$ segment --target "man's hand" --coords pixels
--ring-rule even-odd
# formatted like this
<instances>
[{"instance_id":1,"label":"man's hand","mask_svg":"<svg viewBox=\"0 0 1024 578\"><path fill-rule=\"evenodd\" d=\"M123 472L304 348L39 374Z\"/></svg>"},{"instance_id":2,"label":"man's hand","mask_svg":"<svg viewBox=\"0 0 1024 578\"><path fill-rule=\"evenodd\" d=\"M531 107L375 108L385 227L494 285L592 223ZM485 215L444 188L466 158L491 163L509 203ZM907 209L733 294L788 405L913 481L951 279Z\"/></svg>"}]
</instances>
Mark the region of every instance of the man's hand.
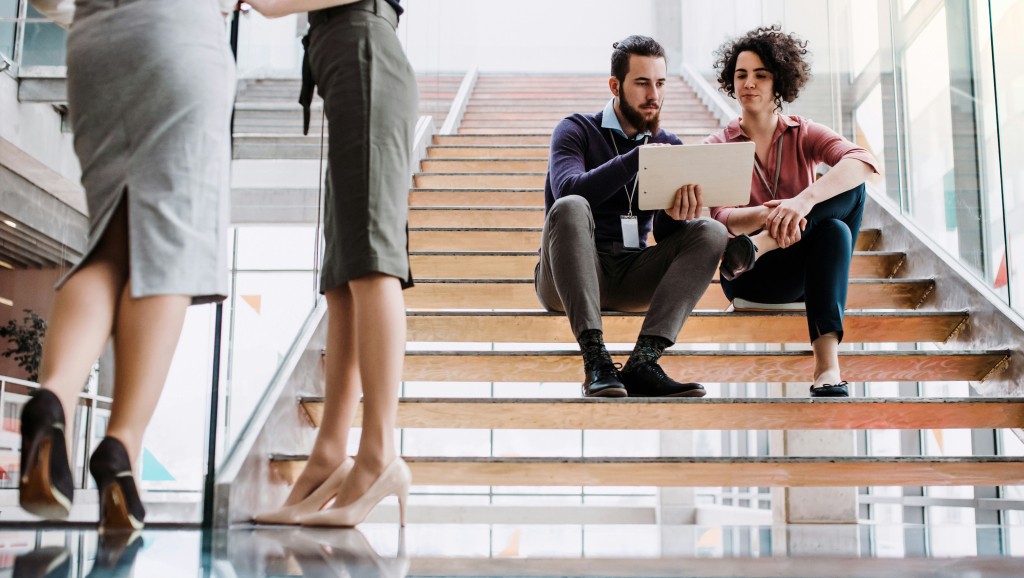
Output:
<instances>
[{"instance_id":1,"label":"man's hand","mask_svg":"<svg viewBox=\"0 0 1024 578\"><path fill-rule=\"evenodd\" d=\"M691 220L699 217L703 208L702 201L702 195L700 185L690 184L686 184L679 188L676 192L675 200L671 208L665 209L666 214L674 220Z\"/></svg>"},{"instance_id":2,"label":"man's hand","mask_svg":"<svg viewBox=\"0 0 1024 578\"><path fill-rule=\"evenodd\" d=\"M799 241L802 237L801 233L806 227L806 216L814 205L798 196L790 199L768 201L762 205L770 209L765 224L766 230L781 248L785 249Z\"/></svg>"}]
</instances>

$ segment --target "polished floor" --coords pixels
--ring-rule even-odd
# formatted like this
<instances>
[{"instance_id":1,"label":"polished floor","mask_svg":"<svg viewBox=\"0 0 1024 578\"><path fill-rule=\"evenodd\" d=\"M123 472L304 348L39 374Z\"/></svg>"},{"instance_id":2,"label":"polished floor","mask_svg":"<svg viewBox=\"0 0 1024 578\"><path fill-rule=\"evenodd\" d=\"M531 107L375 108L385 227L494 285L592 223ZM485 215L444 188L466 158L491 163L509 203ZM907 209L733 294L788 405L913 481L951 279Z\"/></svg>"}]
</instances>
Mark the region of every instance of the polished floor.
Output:
<instances>
[{"instance_id":1,"label":"polished floor","mask_svg":"<svg viewBox=\"0 0 1024 578\"><path fill-rule=\"evenodd\" d=\"M368 524L351 530L271 528L242 528L206 533L196 529L148 529L141 533L100 535L93 529L34 528L0 528L0 577L98 578L106 576L152 578L220 577L225 578L304 576L360 578L532 576L569 577L667 577L700 576L729 577L968 577L975 578L1024 576L1024 557L1019 557L1024 527L816 526L750 527L555 525L515 526L462 524L410 526L402 532L393 524Z\"/></svg>"}]
</instances>

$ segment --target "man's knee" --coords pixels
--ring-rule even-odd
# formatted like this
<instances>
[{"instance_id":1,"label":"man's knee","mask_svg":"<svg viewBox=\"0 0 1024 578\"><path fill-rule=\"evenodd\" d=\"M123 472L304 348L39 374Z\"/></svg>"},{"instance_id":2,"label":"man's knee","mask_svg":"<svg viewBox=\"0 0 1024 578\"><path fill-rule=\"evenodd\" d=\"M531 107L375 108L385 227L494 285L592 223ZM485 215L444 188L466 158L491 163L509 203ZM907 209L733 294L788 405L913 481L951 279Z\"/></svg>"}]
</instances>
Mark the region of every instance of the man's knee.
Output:
<instances>
[{"instance_id":1,"label":"man's knee","mask_svg":"<svg viewBox=\"0 0 1024 578\"><path fill-rule=\"evenodd\" d=\"M575 221L588 223L592 221L592 211L589 202L583 197L576 195L571 195L557 199L553 204L548 212L547 220L553 223L564 221Z\"/></svg>"},{"instance_id":2,"label":"man's knee","mask_svg":"<svg viewBox=\"0 0 1024 578\"><path fill-rule=\"evenodd\" d=\"M720 256L724 251L729 238L728 231L725 225L716 220L712 219L701 218L690 222L689 226L694 227L694 233L698 243L707 248L709 252L715 253Z\"/></svg>"}]
</instances>

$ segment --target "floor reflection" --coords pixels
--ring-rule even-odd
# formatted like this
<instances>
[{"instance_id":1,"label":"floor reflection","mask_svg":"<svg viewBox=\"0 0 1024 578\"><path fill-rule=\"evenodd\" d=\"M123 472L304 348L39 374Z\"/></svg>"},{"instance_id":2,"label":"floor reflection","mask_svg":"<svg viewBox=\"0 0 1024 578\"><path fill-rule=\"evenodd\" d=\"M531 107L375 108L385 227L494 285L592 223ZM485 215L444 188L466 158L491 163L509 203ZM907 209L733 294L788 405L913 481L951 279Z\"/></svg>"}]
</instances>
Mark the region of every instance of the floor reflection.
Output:
<instances>
[{"instance_id":1,"label":"floor reflection","mask_svg":"<svg viewBox=\"0 0 1024 578\"><path fill-rule=\"evenodd\" d=\"M143 532L100 535L94 530L57 528L0 530L0 578L89 578L112 577L234 578L298 576L360 578L531 576L591 577L690 576L752 577L889 576L894 578L953 577L989 578L1024 575L1024 560L1009 555L993 556L990 552L1015 552L1022 538L1023 527L826 526L734 527L675 526L418 524L401 531L393 524L368 524L357 529L240 528L208 533L195 529L148 529ZM941 550L949 540L960 540L960 550ZM965 545L976 545L977 550L964 556Z\"/></svg>"}]
</instances>

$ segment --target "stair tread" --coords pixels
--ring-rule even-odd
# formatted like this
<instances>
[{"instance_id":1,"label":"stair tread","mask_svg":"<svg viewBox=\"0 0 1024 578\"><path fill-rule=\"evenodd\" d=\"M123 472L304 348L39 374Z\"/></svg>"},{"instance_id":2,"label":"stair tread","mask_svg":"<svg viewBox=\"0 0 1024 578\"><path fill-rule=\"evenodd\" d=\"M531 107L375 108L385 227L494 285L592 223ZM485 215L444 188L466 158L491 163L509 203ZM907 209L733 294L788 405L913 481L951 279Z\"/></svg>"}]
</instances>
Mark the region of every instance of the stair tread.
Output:
<instances>
[{"instance_id":1,"label":"stair tread","mask_svg":"<svg viewBox=\"0 0 1024 578\"><path fill-rule=\"evenodd\" d=\"M407 351L405 359L403 379L410 381L490 383L501 382L580 383L583 373L578 351L509 351L447 352ZM1009 356L1004 352L936 353L932 355L911 355L907 352L840 352L844 378L852 382L893 381L982 381L1003 368ZM814 369L813 357L809 351L779 355L775 352L738 352L726 354L711 350L668 351L659 362L666 372L681 379L708 383L809 382ZM626 351L611 352L614 358L624 362L629 355ZM788 329L794 342L799 338L799 324Z\"/></svg>"},{"instance_id":2,"label":"stair tread","mask_svg":"<svg viewBox=\"0 0 1024 578\"><path fill-rule=\"evenodd\" d=\"M496 278L457 279L452 278L416 279L416 285L405 292L406 306L412 309L500 309L535 310L539 308L533 280L529 278L506 279ZM874 278L870 279L850 279L846 310L860 310L917 309L934 288L934 281L929 279ZM729 307L730 303L715 281L705 290L697 305L696 309L721 311ZM804 313L798 312L802 319Z\"/></svg>"},{"instance_id":3,"label":"stair tread","mask_svg":"<svg viewBox=\"0 0 1024 578\"><path fill-rule=\"evenodd\" d=\"M499 486L624 486L689 487L725 486L762 487L907 486L982 486L1024 484L1024 457L995 456L947 457L915 456L881 457L877 456L827 457L598 457L578 458L556 457L425 457L406 457L416 485ZM271 456L271 467L286 479L293 481L304 464L305 456L276 454Z\"/></svg>"},{"instance_id":4,"label":"stair tread","mask_svg":"<svg viewBox=\"0 0 1024 578\"><path fill-rule=\"evenodd\" d=\"M412 250L410 256L413 274L418 278L435 280L464 278L483 279L513 278L528 277L533 275L538 259L538 251L478 251L474 250L424 251ZM901 252L858 251L853 254L849 275L853 279L887 279L893 276L905 259L905 254Z\"/></svg>"},{"instance_id":5,"label":"stair tread","mask_svg":"<svg viewBox=\"0 0 1024 578\"><path fill-rule=\"evenodd\" d=\"M410 227L410 249L415 250L452 250L461 247L473 247L479 250L524 250L539 249L542 227L516 227ZM855 243L855 250L870 250L875 244L880 235L879 231L869 229L861 231ZM458 195L457 190L439 195ZM414 193L412 202L416 202L418 198ZM450 204L451 199L446 199L443 204ZM528 193L539 197L540 193ZM499 192L501 196L508 192Z\"/></svg>"},{"instance_id":6,"label":"stair tread","mask_svg":"<svg viewBox=\"0 0 1024 578\"><path fill-rule=\"evenodd\" d=\"M407 306L413 309L407 312L409 341L548 343L575 343L567 319L562 313L539 310L535 300L532 309L512 312L468 311L417 311L413 306L420 301L409 296ZM694 310L677 338L677 343L804 343L807 339L806 314L802 311L747 312ZM969 318L967 312L890 310L872 311L850 310L845 315L845 341L849 343L872 342L944 341ZM633 342L645 318L645 313L602 312L606 342L612 343Z\"/></svg>"},{"instance_id":7,"label":"stair tread","mask_svg":"<svg viewBox=\"0 0 1024 578\"><path fill-rule=\"evenodd\" d=\"M399 397L399 403L407 405L494 405L498 406L517 405L535 406L540 405L565 406L604 406L603 410L614 410L616 406L683 406L687 405L708 406L797 406L802 411L808 411L805 406L826 405L829 409L816 407L816 411L843 411L839 406L900 406L905 409L909 406L923 406L927 407L944 406L984 406L988 405L1007 406L1009 410L1024 418L1024 398L1018 397L891 398L887 397L859 398L770 398L748 397L722 398L713 397L695 398L649 398L635 397L613 398L541 398L533 397L511 398L475 397ZM319 395L301 395L299 402L305 404L322 403L325 398ZM797 352L776 352L782 354L792 354ZM646 424L635 424L646 429Z\"/></svg>"},{"instance_id":8,"label":"stair tread","mask_svg":"<svg viewBox=\"0 0 1024 578\"><path fill-rule=\"evenodd\" d=\"M817 430L844 429L956 429L1016 427L1024 422L1024 398L934 398L930 399L856 398L603 398L399 398L397 428L419 428L605 430ZM306 395L299 400L316 428L321 424L323 412L323 397Z\"/></svg>"}]
</instances>

